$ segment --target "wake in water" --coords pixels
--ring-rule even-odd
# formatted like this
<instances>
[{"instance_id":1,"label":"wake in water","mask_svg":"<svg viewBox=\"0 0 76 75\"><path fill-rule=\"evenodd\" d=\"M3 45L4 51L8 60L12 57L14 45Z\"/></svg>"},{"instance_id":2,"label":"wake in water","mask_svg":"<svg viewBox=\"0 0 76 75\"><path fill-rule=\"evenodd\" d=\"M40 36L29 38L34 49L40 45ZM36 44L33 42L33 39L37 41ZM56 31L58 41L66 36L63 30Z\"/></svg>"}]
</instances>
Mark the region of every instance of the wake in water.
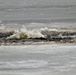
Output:
<instances>
[{"instance_id":1,"label":"wake in water","mask_svg":"<svg viewBox=\"0 0 76 75\"><path fill-rule=\"evenodd\" d=\"M9 43L10 44L15 43L15 44L19 43L23 43L24 44L28 42L32 43L35 42L55 42L66 43L67 42L72 43L76 43L76 30L65 28L67 29L62 28L64 29L52 29L45 27L46 28L36 29L29 30L25 27L20 28L16 29L12 28L0 27L0 44L3 44L1 43L5 44Z\"/></svg>"}]
</instances>

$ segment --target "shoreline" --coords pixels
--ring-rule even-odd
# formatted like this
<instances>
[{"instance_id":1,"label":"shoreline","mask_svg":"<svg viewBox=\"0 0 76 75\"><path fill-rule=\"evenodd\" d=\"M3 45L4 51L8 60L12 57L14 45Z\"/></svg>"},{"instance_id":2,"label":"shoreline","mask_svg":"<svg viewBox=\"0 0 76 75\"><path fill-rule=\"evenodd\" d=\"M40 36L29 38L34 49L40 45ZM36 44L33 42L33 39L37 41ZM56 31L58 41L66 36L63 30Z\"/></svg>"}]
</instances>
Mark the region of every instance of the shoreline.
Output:
<instances>
[{"instance_id":1,"label":"shoreline","mask_svg":"<svg viewBox=\"0 0 76 75\"><path fill-rule=\"evenodd\" d=\"M62 40L58 38L54 39L56 40L49 39L39 38L35 38L33 39L10 39L9 40L7 39L8 40L4 39L1 40L0 38L0 46L4 45L4 46L17 45L38 45L51 44L68 44L66 43L76 44L76 38L74 42L74 39L62 39Z\"/></svg>"},{"instance_id":2,"label":"shoreline","mask_svg":"<svg viewBox=\"0 0 76 75\"><path fill-rule=\"evenodd\" d=\"M59 29L52 29L45 27L46 28L37 29L39 30L33 29L35 30L29 30L25 28L17 29L18 30L7 28L1 28L0 31L0 46L3 45L25 45L40 44L48 44L57 43L55 44L60 43L76 43L76 30L72 29L74 30L70 29L65 28L67 29L62 29L64 28L57 30Z\"/></svg>"}]
</instances>

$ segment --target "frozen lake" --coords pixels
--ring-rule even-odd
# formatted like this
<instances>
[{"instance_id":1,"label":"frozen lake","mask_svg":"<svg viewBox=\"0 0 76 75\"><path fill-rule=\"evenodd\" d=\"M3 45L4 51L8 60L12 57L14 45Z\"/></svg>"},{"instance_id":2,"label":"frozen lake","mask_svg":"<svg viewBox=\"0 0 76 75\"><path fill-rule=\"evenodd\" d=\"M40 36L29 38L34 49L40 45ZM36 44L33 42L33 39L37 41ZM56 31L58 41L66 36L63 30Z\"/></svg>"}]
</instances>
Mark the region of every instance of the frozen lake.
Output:
<instances>
[{"instance_id":1,"label":"frozen lake","mask_svg":"<svg viewBox=\"0 0 76 75\"><path fill-rule=\"evenodd\" d=\"M76 27L76 0L0 0L0 26L4 26L3 25L7 27L21 28L22 25L26 26L28 28L32 28L36 29L36 28L51 27L49 28L56 27L67 27L71 26Z\"/></svg>"},{"instance_id":2,"label":"frozen lake","mask_svg":"<svg viewBox=\"0 0 76 75\"><path fill-rule=\"evenodd\" d=\"M76 75L76 44L51 44L49 45L26 45L20 46L22 45L14 46L0 46L0 75ZM76 30L76 0L0 0L0 28L1 32L4 31L2 32L6 31L5 28L9 28L8 30L8 32L10 28L14 28L16 32L20 32L21 31L20 29L22 26L28 29L26 30L21 30L24 31L26 34L28 30L28 32L31 35L35 33L35 35L36 37L38 32L38 35L41 35L39 30L35 30L43 28L42 29L46 28L46 32L48 29L48 31L52 29L56 29L56 27L59 31L59 28L68 28L70 31L70 28L72 28ZM35 29L32 31L30 30ZM17 29L18 31L16 31ZM18 29L19 27L19 30ZM2 37L2 34L1 35Z\"/></svg>"},{"instance_id":3,"label":"frozen lake","mask_svg":"<svg viewBox=\"0 0 76 75\"><path fill-rule=\"evenodd\" d=\"M76 73L76 44L52 44L48 45L27 45L23 46L25 45L21 46L22 45L18 46L0 46L0 75L75 75Z\"/></svg>"}]
</instances>

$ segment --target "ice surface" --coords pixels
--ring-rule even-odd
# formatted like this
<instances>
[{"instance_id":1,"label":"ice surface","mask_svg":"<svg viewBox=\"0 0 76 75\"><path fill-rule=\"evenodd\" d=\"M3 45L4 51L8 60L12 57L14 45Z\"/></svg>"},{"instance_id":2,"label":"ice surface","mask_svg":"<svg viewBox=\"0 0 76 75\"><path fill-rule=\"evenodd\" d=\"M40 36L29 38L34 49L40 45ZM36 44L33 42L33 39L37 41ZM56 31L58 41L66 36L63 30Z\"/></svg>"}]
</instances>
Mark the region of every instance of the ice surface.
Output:
<instances>
[{"instance_id":1,"label":"ice surface","mask_svg":"<svg viewBox=\"0 0 76 75\"><path fill-rule=\"evenodd\" d=\"M76 69L76 44L52 44L48 45L29 45L21 46L23 45L15 46L0 46L0 75L75 75L76 71L75 73Z\"/></svg>"}]
</instances>

